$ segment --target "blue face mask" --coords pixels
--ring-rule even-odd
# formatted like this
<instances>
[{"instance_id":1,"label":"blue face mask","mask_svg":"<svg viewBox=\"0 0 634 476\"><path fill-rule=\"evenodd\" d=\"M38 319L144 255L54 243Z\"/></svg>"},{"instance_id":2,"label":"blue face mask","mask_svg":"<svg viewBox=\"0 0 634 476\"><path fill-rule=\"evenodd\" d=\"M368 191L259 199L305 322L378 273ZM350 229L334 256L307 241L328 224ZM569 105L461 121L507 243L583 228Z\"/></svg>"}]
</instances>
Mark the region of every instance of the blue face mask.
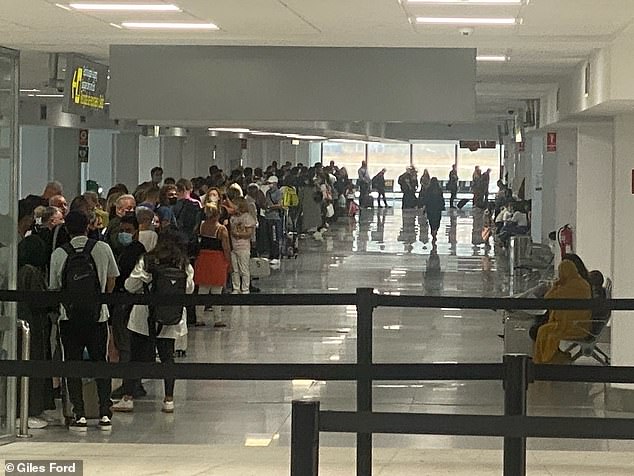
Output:
<instances>
[{"instance_id":1,"label":"blue face mask","mask_svg":"<svg viewBox=\"0 0 634 476\"><path fill-rule=\"evenodd\" d=\"M133 236L131 233L121 232L118 235L118 240L121 245L126 246L130 245L133 241Z\"/></svg>"}]
</instances>

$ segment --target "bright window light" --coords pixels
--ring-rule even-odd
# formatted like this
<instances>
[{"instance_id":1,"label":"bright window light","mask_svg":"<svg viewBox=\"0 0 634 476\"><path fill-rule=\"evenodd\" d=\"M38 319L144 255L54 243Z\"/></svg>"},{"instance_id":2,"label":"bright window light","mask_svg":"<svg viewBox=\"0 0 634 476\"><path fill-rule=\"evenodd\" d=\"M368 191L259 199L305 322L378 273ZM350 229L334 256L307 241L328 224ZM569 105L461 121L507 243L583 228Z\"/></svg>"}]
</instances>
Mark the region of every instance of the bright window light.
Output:
<instances>
[{"instance_id":1,"label":"bright window light","mask_svg":"<svg viewBox=\"0 0 634 476\"><path fill-rule=\"evenodd\" d=\"M218 26L212 23L167 23L145 22L122 22L120 26L130 29L165 29L188 30L219 30Z\"/></svg>"},{"instance_id":2,"label":"bright window light","mask_svg":"<svg viewBox=\"0 0 634 476\"><path fill-rule=\"evenodd\" d=\"M504 26L517 24L518 20L515 18L484 18L444 17L417 17L416 22L420 24L436 24L459 25L497 25Z\"/></svg>"},{"instance_id":3,"label":"bright window light","mask_svg":"<svg viewBox=\"0 0 634 476\"><path fill-rule=\"evenodd\" d=\"M138 11L161 12L178 12L182 11L178 6L171 4L125 4L103 3L72 3L68 6L76 10L93 11Z\"/></svg>"},{"instance_id":4,"label":"bright window light","mask_svg":"<svg viewBox=\"0 0 634 476\"><path fill-rule=\"evenodd\" d=\"M447 4L462 5L466 4L485 5L495 4L500 5L521 5L524 0L408 0L408 3L429 4Z\"/></svg>"},{"instance_id":5,"label":"bright window light","mask_svg":"<svg viewBox=\"0 0 634 476\"><path fill-rule=\"evenodd\" d=\"M505 55L478 55L476 58L477 61L482 62L505 62L509 61L509 57Z\"/></svg>"}]
</instances>

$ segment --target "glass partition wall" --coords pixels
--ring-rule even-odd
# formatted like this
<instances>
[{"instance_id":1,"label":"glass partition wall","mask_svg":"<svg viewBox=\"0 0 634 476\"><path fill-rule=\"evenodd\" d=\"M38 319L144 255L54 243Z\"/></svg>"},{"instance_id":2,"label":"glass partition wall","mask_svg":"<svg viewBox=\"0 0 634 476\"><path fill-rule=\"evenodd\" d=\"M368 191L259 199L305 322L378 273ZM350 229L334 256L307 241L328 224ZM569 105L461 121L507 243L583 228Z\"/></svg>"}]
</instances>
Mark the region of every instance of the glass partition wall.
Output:
<instances>
[{"instance_id":1,"label":"glass partition wall","mask_svg":"<svg viewBox=\"0 0 634 476\"><path fill-rule=\"evenodd\" d=\"M457 164L459 177L461 182L471 182L475 165L479 166L483 172L491 168L490 192L495 192L500 169L500 148L499 144L495 149L483 149L473 152L468 149L460 148L458 141L425 141L401 144L372 142L368 143L360 142L345 142L329 141L323 143L321 162L326 165L333 160L338 167L346 167L349 178L357 179L357 171L363 160L367 160L369 174L373 176L385 167L386 171L386 179L394 179L394 191L399 192L398 178L408 166L413 165L417 170L419 178L426 168L432 178L436 176L441 182L448 180L449 173L453 164Z\"/></svg>"},{"instance_id":2,"label":"glass partition wall","mask_svg":"<svg viewBox=\"0 0 634 476\"><path fill-rule=\"evenodd\" d=\"M18 142L18 132L19 62L19 55L17 51L0 47L0 289L15 289L17 261L17 212ZM0 377L0 444L15 434L16 400L16 378ZM0 359L14 359L16 351L16 307L14 303L0 302Z\"/></svg>"}]
</instances>

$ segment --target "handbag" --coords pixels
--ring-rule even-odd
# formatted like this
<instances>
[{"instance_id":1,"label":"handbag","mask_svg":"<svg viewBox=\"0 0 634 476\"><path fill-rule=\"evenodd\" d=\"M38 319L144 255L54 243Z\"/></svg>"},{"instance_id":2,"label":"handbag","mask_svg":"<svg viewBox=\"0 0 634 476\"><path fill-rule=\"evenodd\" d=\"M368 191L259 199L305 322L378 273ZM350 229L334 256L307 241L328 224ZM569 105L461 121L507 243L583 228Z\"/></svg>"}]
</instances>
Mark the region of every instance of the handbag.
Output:
<instances>
[{"instance_id":1,"label":"handbag","mask_svg":"<svg viewBox=\"0 0 634 476\"><path fill-rule=\"evenodd\" d=\"M491 227L487 226L485 226L482 230L481 237L482 235L482 240L487 243L491 235Z\"/></svg>"},{"instance_id":2,"label":"handbag","mask_svg":"<svg viewBox=\"0 0 634 476\"><path fill-rule=\"evenodd\" d=\"M270 265L269 260L264 258L255 257L250 259L249 266L250 274L252 278L257 278L266 277L270 276Z\"/></svg>"},{"instance_id":3,"label":"handbag","mask_svg":"<svg viewBox=\"0 0 634 476\"><path fill-rule=\"evenodd\" d=\"M326 217L329 218L333 217L335 214L335 212L334 207L332 203L329 203L326 208Z\"/></svg>"}]
</instances>

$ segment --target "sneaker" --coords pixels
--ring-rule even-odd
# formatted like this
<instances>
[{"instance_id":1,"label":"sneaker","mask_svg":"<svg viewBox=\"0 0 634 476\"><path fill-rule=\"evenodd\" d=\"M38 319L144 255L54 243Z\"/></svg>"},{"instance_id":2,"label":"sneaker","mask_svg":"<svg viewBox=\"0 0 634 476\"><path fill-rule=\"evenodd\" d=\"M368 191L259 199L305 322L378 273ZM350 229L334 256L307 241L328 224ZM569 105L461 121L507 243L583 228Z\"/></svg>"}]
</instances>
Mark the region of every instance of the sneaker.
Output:
<instances>
[{"instance_id":1,"label":"sneaker","mask_svg":"<svg viewBox=\"0 0 634 476\"><path fill-rule=\"evenodd\" d=\"M132 399L128 399L124 396L120 401L116 403L111 407L113 412L132 412L134 408L134 400Z\"/></svg>"},{"instance_id":2,"label":"sneaker","mask_svg":"<svg viewBox=\"0 0 634 476\"><path fill-rule=\"evenodd\" d=\"M174 411L174 401L172 400L170 401L164 401L162 407L162 412L167 413L173 413Z\"/></svg>"},{"instance_id":3,"label":"sneaker","mask_svg":"<svg viewBox=\"0 0 634 476\"><path fill-rule=\"evenodd\" d=\"M86 432L87 430L87 421L85 417L81 417L79 418L75 418L69 425L69 430L79 432Z\"/></svg>"},{"instance_id":4,"label":"sneaker","mask_svg":"<svg viewBox=\"0 0 634 476\"><path fill-rule=\"evenodd\" d=\"M223 328L227 327L227 324L225 322L221 321L217 321L215 322L214 323L214 327L217 328Z\"/></svg>"},{"instance_id":5,"label":"sneaker","mask_svg":"<svg viewBox=\"0 0 634 476\"><path fill-rule=\"evenodd\" d=\"M45 420L41 418L35 417L28 417L28 428L31 429L42 429L47 427L49 423ZM20 428L20 418L16 418L16 427Z\"/></svg>"},{"instance_id":6,"label":"sneaker","mask_svg":"<svg viewBox=\"0 0 634 476\"><path fill-rule=\"evenodd\" d=\"M98 426L100 430L105 431L109 431L112 429L112 425L111 418L107 416L103 416L99 421Z\"/></svg>"}]
</instances>

